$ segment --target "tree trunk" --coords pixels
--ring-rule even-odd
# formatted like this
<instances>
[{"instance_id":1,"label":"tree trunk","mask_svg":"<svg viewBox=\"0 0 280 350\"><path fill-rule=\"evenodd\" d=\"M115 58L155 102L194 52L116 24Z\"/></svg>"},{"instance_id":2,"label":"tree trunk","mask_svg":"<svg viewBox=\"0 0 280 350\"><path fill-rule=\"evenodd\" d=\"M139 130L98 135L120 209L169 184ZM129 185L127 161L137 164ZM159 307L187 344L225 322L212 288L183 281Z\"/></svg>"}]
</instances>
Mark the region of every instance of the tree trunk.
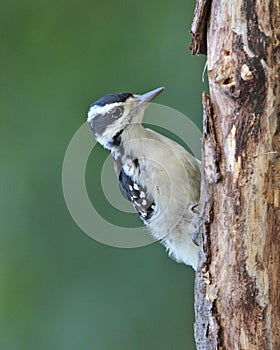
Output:
<instances>
[{"instance_id":1,"label":"tree trunk","mask_svg":"<svg viewBox=\"0 0 280 350\"><path fill-rule=\"evenodd\" d=\"M280 349L280 86L280 0L198 0L191 32L193 36L191 47L194 54L207 52L208 57L207 61L210 90L210 97L203 95L204 115L204 125L202 147L202 161L204 180L202 187L204 206L204 221L202 227L202 241L200 257L200 267L196 276L196 291L195 310L196 314L195 333L197 349L205 350L212 349L249 350Z\"/></svg>"}]
</instances>

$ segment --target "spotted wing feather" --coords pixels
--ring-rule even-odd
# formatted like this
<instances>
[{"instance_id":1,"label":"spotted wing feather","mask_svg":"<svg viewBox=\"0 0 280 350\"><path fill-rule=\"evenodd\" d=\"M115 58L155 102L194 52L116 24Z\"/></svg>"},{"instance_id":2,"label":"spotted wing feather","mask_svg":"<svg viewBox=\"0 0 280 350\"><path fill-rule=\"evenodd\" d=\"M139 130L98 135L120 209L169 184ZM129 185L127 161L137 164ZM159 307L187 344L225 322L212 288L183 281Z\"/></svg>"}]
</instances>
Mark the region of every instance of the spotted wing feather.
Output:
<instances>
[{"instance_id":1,"label":"spotted wing feather","mask_svg":"<svg viewBox=\"0 0 280 350\"><path fill-rule=\"evenodd\" d=\"M152 216L154 212L155 204L151 199L147 198L147 196L145 188L133 181L131 177L125 173L124 169L121 169L119 176L119 182L122 190L129 201L131 202L143 221L149 220Z\"/></svg>"}]
</instances>

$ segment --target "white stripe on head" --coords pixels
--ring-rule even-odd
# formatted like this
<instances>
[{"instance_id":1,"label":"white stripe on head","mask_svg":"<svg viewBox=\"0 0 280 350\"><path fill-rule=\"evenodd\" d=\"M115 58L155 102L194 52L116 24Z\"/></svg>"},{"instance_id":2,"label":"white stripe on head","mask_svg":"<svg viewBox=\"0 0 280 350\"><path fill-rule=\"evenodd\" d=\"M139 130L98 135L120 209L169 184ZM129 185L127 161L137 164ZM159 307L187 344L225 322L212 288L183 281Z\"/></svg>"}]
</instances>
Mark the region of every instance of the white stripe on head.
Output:
<instances>
[{"instance_id":1,"label":"white stripe on head","mask_svg":"<svg viewBox=\"0 0 280 350\"><path fill-rule=\"evenodd\" d=\"M88 117L87 121L91 121L96 115L100 115L108 113L111 109L117 106L121 105L121 103L119 102L115 102L117 103L108 104L104 106L95 105L91 106L88 112Z\"/></svg>"},{"instance_id":2,"label":"white stripe on head","mask_svg":"<svg viewBox=\"0 0 280 350\"><path fill-rule=\"evenodd\" d=\"M133 95L133 96L128 98L125 102L119 102L109 103L103 106L96 104L93 105L89 108L87 121L89 121L95 117L96 115L105 114L115 107L120 106L124 106L125 110L127 108L125 107L130 107L131 103L133 102L134 98L137 95Z\"/></svg>"}]
</instances>

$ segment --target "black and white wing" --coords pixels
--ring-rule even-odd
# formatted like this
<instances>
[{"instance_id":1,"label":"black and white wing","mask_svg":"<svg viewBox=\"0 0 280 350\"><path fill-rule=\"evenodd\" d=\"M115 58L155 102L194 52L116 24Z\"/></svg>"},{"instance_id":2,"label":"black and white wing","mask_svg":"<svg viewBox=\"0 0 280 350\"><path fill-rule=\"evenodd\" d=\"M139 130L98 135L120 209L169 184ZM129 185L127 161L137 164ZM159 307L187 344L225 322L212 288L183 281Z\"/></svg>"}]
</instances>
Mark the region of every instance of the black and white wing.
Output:
<instances>
[{"instance_id":1,"label":"black and white wing","mask_svg":"<svg viewBox=\"0 0 280 350\"><path fill-rule=\"evenodd\" d=\"M155 202L147 197L146 189L142 186L134 181L133 181L131 177L125 173L124 169L122 168L119 174L119 180L120 186L122 190L127 198L133 205L142 220L145 221L150 220L153 215L155 207Z\"/></svg>"}]
</instances>

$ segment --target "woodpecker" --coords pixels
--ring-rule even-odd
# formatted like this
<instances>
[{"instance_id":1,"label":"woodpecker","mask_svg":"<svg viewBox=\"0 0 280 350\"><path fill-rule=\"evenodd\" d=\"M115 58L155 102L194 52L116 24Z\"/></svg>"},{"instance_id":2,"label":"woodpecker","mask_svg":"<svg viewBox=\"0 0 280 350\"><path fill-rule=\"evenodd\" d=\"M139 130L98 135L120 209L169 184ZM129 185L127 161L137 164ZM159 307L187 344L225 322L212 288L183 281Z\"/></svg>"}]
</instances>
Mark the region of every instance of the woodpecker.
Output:
<instances>
[{"instance_id":1,"label":"woodpecker","mask_svg":"<svg viewBox=\"0 0 280 350\"><path fill-rule=\"evenodd\" d=\"M98 142L109 151L114 161L114 168L122 190L154 238L160 241L166 248L169 255L177 261L190 265L196 270L198 257L198 246L192 241L192 234L196 229L194 221L195 212L194 208L198 205L200 194L200 161L194 157L181 146L172 140L152 130L143 127L142 121L145 110L154 98L165 89L161 87L141 95L124 92L109 94L99 99L90 106L87 121L90 129Z\"/></svg>"}]
</instances>

